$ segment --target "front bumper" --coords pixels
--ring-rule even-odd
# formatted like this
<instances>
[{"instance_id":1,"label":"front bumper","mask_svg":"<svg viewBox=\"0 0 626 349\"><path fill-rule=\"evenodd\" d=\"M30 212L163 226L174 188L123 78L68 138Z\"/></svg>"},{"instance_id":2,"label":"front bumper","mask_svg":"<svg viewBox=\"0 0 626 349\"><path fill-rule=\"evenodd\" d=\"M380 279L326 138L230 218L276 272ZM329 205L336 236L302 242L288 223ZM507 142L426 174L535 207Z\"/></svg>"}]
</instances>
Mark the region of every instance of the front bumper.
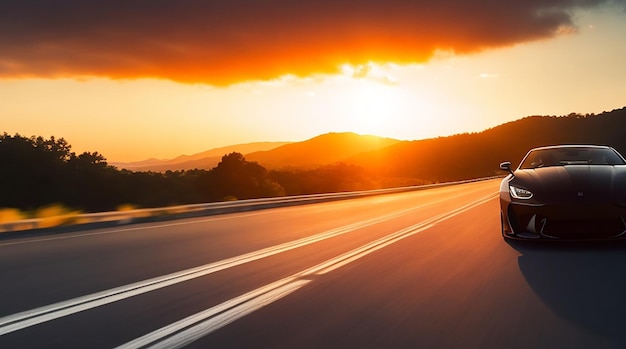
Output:
<instances>
[{"instance_id":1,"label":"front bumper","mask_svg":"<svg viewBox=\"0 0 626 349\"><path fill-rule=\"evenodd\" d=\"M503 214L503 232L506 237L522 239L578 240L613 239L626 238L626 207L620 205L608 203L580 203L544 204L540 205L532 204L524 204L512 202L507 205Z\"/></svg>"}]
</instances>

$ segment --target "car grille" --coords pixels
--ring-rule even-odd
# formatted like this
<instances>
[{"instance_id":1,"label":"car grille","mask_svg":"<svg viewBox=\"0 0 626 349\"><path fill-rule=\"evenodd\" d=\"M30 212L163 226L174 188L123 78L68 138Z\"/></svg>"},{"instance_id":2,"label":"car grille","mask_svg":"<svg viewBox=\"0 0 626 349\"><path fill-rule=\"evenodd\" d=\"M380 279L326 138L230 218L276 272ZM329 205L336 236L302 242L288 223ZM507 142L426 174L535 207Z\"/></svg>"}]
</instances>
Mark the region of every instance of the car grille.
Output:
<instances>
[{"instance_id":1,"label":"car grille","mask_svg":"<svg viewBox=\"0 0 626 349\"><path fill-rule=\"evenodd\" d=\"M626 215L626 210L618 205L606 204L554 204L535 207L514 204L509 206L510 220L515 232L531 231L547 237L569 239L592 239L618 237L626 232L626 223L624 219Z\"/></svg>"}]
</instances>

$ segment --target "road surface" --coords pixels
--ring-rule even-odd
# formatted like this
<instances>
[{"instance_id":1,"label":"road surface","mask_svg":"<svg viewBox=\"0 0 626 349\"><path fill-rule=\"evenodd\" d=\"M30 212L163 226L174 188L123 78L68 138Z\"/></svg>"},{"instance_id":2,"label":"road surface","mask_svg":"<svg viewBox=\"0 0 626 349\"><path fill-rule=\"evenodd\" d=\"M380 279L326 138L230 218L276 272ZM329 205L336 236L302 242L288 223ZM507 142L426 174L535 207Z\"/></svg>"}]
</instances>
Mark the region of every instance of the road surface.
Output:
<instances>
[{"instance_id":1,"label":"road surface","mask_svg":"<svg viewBox=\"0 0 626 349\"><path fill-rule=\"evenodd\" d=\"M626 244L536 244L506 243L500 235L497 179L419 191L325 203L71 233L0 239L0 348L441 348L626 348Z\"/></svg>"}]
</instances>

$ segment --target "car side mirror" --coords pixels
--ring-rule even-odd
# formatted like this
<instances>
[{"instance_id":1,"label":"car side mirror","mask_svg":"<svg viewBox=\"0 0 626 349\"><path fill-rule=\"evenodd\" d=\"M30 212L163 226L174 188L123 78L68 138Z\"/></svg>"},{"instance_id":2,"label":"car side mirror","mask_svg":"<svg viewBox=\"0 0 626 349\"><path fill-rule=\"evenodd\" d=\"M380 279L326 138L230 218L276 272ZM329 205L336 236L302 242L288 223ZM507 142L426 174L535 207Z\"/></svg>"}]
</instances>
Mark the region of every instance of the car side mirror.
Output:
<instances>
[{"instance_id":1,"label":"car side mirror","mask_svg":"<svg viewBox=\"0 0 626 349\"><path fill-rule=\"evenodd\" d=\"M500 169L509 172L512 176L513 174L513 172L511 168L511 162L507 162L509 161L505 162L502 162L500 165Z\"/></svg>"}]
</instances>

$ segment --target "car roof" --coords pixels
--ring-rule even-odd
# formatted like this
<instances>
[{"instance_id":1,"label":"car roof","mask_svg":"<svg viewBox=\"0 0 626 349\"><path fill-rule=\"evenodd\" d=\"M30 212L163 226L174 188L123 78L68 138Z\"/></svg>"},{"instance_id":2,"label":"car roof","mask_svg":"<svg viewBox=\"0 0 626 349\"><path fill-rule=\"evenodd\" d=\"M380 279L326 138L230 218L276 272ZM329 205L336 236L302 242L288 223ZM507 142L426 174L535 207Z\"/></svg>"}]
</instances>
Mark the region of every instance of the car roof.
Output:
<instances>
[{"instance_id":1,"label":"car roof","mask_svg":"<svg viewBox=\"0 0 626 349\"><path fill-rule=\"evenodd\" d=\"M582 145L569 144L565 145L556 145L539 147L531 149L530 151L541 150L557 149L578 148L602 149L612 149L612 148L608 146L594 145Z\"/></svg>"}]
</instances>

